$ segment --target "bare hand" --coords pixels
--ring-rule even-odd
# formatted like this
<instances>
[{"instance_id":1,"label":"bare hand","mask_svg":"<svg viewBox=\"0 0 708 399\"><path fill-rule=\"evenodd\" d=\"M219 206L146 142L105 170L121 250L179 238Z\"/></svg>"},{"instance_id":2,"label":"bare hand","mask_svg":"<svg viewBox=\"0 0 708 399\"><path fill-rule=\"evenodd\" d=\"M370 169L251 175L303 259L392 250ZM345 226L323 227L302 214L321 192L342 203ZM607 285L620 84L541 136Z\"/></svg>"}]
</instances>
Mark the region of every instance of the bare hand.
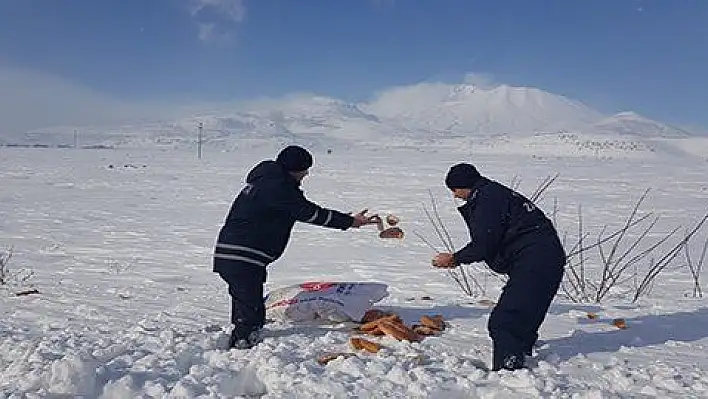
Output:
<instances>
[{"instance_id":1,"label":"bare hand","mask_svg":"<svg viewBox=\"0 0 708 399\"><path fill-rule=\"evenodd\" d=\"M433 267L442 268L453 268L457 266L455 259L453 254L449 253L439 253L433 258L431 262Z\"/></svg>"},{"instance_id":2,"label":"bare hand","mask_svg":"<svg viewBox=\"0 0 708 399\"><path fill-rule=\"evenodd\" d=\"M371 215L366 215L369 209L365 209L360 212L354 215L354 220L352 226L354 228L360 227L364 225L373 224L377 224L381 222L381 218L377 214Z\"/></svg>"}]
</instances>

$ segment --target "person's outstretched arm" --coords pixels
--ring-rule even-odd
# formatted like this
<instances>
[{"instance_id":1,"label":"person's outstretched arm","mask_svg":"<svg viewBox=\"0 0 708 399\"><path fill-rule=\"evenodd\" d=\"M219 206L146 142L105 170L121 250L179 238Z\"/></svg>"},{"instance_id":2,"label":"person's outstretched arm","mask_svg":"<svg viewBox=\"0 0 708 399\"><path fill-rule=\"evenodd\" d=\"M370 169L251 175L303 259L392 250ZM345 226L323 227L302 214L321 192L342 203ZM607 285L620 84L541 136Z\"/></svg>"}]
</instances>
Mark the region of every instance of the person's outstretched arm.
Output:
<instances>
[{"instance_id":1,"label":"person's outstretched arm","mask_svg":"<svg viewBox=\"0 0 708 399\"><path fill-rule=\"evenodd\" d=\"M345 230L352 227L359 227L360 225L355 216L350 215L339 211L322 207L308 200L304 195L301 190L289 187L282 188L276 187L269 187L272 189L263 191L265 195L263 199L268 201L269 205L276 209L286 212L298 221L320 226Z\"/></svg>"}]
</instances>

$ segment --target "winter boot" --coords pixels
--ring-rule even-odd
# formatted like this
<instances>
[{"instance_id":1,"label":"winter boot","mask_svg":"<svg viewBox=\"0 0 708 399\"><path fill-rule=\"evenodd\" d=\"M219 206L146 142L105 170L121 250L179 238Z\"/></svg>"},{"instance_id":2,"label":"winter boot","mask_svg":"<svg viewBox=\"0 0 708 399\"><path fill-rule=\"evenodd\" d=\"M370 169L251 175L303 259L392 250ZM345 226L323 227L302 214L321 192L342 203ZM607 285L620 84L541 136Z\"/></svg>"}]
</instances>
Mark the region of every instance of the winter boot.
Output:
<instances>
[{"instance_id":1,"label":"winter boot","mask_svg":"<svg viewBox=\"0 0 708 399\"><path fill-rule=\"evenodd\" d=\"M261 340L260 328L244 328L240 326L235 326L231 334L229 341L229 348L242 349L248 349L258 344Z\"/></svg>"},{"instance_id":2,"label":"winter boot","mask_svg":"<svg viewBox=\"0 0 708 399\"><path fill-rule=\"evenodd\" d=\"M492 371L498 371L503 369L513 371L524 367L525 359L523 355L504 355L503 357L499 356L493 356L493 364Z\"/></svg>"}]
</instances>

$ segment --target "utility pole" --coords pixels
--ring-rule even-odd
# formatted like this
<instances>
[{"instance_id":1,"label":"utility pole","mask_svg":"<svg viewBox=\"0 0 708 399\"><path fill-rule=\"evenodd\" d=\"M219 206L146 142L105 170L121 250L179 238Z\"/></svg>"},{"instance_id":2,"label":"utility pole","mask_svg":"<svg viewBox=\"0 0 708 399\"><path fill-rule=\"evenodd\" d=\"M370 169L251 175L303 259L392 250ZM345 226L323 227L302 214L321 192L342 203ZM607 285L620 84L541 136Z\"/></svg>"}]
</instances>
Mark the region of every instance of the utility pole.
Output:
<instances>
[{"instance_id":1,"label":"utility pole","mask_svg":"<svg viewBox=\"0 0 708 399\"><path fill-rule=\"evenodd\" d=\"M202 143L203 127L203 123L201 122L199 122L198 127L198 158L201 159L202 157Z\"/></svg>"}]
</instances>

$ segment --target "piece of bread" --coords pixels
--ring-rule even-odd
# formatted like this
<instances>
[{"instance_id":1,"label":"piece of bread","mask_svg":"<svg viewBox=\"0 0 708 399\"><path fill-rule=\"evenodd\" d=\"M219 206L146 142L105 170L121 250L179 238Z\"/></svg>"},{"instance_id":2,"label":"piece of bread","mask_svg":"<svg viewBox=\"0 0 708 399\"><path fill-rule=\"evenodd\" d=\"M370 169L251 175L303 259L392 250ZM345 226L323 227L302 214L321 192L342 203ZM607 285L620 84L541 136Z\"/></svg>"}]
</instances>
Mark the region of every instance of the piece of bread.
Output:
<instances>
[{"instance_id":1,"label":"piece of bread","mask_svg":"<svg viewBox=\"0 0 708 399\"><path fill-rule=\"evenodd\" d=\"M412 342L416 342L420 340L419 336L411 329L401 323L394 322L389 320L382 320L379 324L379 328L387 335L392 337L398 340L406 340Z\"/></svg>"},{"instance_id":2,"label":"piece of bread","mask_svg":"<svg viewBox=\"0 0 708 399\"><path fill-rule=\"evenodd\" d=\"M394 322L398 323L402 323L401 319L398 315L394 314L390 314L368 322L363 324L359 326L358 330L365 332L372 330L378 327L380 322L385 320Z\"/></svg>"},{"instance_id":3,"label":"piece of bread","mask_svg":"<svg viewBox=\"0 0 708 399\"><path fill-rule=\"evenodd\" d=\"M390 227L380 232L379 235L380 238L394 238L401 239L404 237L404 233L400 228L396 227Z\"/></svg>"},{"instance_id":4,"label":"piece of bread","mask_svg":"<svg viewBox=\"0 0 708 399\"><path fill-rule=\"evenodd\" d=\"M376 320L389 315L391 314L378 309L370 309L365 312L365 313L361 320L362 323L367 323Z\"/></svg>"},{"instance_id":5,"label":"piece of bread","mask_svg":"<svg viewBox=\"0 0 708 399\"><path fill-rule=\"evenodd\" d=\"M423 325L413 325L412 328L415 333L424 336L431 336L436 334L436 333L440 331Z\"/></svg>"},{"instance_id":6,"label":"piece of bread","mask_svg":"<svg viewBox=\"0 0 708 399\"><path fill-rule=\"evenodd\" d=\"M616 327L620 329L627 329L627 325L625 319L620 318L616 318L612 320L612 324Z\"/></svg>"},{"instance_id":7,"label":"piece of bread","mask_svg":"<svg viewBox=\"0 0 708 399\"><path fill-rule=\"evenodd\" d=\"M354 349L359 350L364 350L371 353L377 353L381 348L380 344L358 337L351 337L350 340L350 344Z\"/></svg>"},{"instance_id":8,"label":"piece of bread","mask_svg":"<svg viewBox=\"0 0 708 399\"><path fill-rule=\"evenodd\" d=\"M377 328L379 324L379 320L374 320L359 326L358 330L362 332L366 332L371 331Z\"/></svg>"},{"instance_id":9,"label":"piece of bread","mask_svg":"<svg viewBox=\"0 0 708 399\"><path fill-rule=\"evenodd\" d=\"M385 335L378 325L374 328L374 329L362 332L363 333L367 335L376 336L381 336Z\"/></svg>"},{"instance_id":10,"label":"piece of bread","mask_svg":"<svg viewBox=\"0 0 708 399\"><path fill-rule=\"evenodd\" d=\"M445 324L443 319L441 315L431 316L425 315L421 317L420 321L422 325L436 330L441 331L445 329Z\"/></svg>"}]
</instances>

